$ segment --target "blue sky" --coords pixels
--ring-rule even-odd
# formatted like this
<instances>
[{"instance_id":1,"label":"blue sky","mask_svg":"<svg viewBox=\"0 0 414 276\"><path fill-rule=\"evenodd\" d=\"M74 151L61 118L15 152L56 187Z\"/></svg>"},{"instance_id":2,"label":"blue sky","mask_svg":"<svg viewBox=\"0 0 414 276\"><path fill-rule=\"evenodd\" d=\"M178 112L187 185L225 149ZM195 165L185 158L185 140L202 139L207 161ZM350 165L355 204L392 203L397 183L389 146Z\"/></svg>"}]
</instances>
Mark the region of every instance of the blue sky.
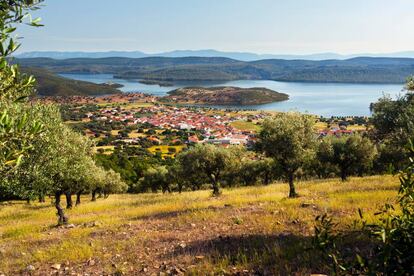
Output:
<instances>
[{"instance_id":1,"label":"blue sky","mask_svg":"<svg viewBox=\"0 0 414 276\"><path fill-rule=\"evenodd\" d=\"M46 50L67 51L80 51L139 50L151 53L180 49L214 49L228 51L247 51L259 53L286 54L303 54L324 52L353 53L376 52L376 53L414 50L414 1L409 0L248 0L67 0L45 0L45 6L36 15L42 17L45 27L39 29L21 28L18 34L24 37L22 51Z\"/></svg>"}]
</instances>

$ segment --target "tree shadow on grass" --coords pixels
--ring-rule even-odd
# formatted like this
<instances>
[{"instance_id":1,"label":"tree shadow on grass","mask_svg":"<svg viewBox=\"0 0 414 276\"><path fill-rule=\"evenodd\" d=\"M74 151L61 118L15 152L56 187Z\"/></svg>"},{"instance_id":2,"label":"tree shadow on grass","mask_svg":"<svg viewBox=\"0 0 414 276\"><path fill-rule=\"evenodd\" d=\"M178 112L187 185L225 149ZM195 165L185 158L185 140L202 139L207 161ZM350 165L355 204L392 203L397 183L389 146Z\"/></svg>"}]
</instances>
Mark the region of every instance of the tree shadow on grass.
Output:
<instances>
[{"instance_id":1,"label":"tree shadow on grass","mask_svg":"<svg viewBox=\"0 0 414 276\"><path fill-rule=\"evenodd\" d=\"M220 207L208 206L210 207L200 208L192 208L180 210L171 211L165 212L166 211L161 211L156 213L139 216L138 216L132 219L135 220L142 220L161 219L166 219L180 217L178 216L189 214L195 212L199 212L211 210L209 211L217 211L227 208L225 207Z\"/></svg>"},{"instance_id":2,"label":"tree shadow on grass","mask_svg":"<svg viewBox=\"0 0 414 276\"><path fill-rule=\"evenodd\" d=\"M322 258L321 253L312 249L312 237L292 235L290 234L282 234L278 235L258 235L222 236L209 240L200 240L187 245L185 248L178 247L172 252L168 253L166 257L171 258L178 258L181 256L199 256L198 258L207 259L212 263L218 265L224 265L229 267L240 266L249 270L251 274L258 275L308 275L311 273L327 273L327 268L323 269Z\"/></svg>"}]
</instances>

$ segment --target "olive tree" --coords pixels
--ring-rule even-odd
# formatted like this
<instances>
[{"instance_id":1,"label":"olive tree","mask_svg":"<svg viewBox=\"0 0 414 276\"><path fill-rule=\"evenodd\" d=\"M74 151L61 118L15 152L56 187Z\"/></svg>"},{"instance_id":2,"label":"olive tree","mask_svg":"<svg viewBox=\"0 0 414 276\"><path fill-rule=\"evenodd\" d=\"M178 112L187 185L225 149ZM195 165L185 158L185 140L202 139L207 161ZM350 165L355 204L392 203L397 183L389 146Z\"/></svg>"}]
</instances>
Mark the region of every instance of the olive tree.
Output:
<instances>
[{"instance_id":1,"label":"olive tree","mask_svg":"<svg viewBox=\"0 0 414 276\"><path fill-rule=\"evenodd\" d=\"M310 116L297 113L280 113L271 118L264 121L261 132L259 134L259 148L269 157L273 158L275 162L280 168L285 178L289 184L289 197L293 197L297 196L294 184L294 179L298 170L302 168L313 159L315 155L316 137L313 127L315 122L314 118Z\"/></svg>"},{"instance_id":2,"label":"olive tree","mask_svg":"<svg viewBox=\"0 0 414 276\"><path fill-rule=\"evenodd\" d=\"M348 177L351 173L356 173L361 176L370 169L377 154L376 146L367 138L357 134L353 134L353 135L337 137L337 136L326 137L321 143L320 149L318 152L318 157L323 164L332 164L338 168L342 181L346 181Z\"/></svg>"},{"instance_id":3,"label":"olive tree","mask_svg":"<svg viewBox=\"0 0 414 276\"><path fill-rule=\"evenodd\" d=\"M183 177L191 177L199 183L203 182L206 183L211 182L214 197L220 195L220 183L224 174L229 167L231 167L234 160L234 155L232 151L227 149L222 148L209 144L204 145L197 145L186 151L179 154L177 158L181 168Z\"/></svg>"},{"instance_id":4,"label":"olive tree","mask_svg":"<svg viewBox=\"0 0 414 276\"><path fill-rule=\"evenodd\" d=\"M409 153L407 149L407 146L414 135L414 79L412 77L408 79L405 89L406 89L406 93L394 100L391 98L386 96L382 98L377 102L371 105L372 115L371 122L373 126L371 133L373 138L380 147L379 166L383 170L390 166L391 166L397 171L403 169L407 164L408 157Z\"/></svg>"},{"instance_id":5,"label":"olive tree","mask_svg":"<svg viewBox=\"0 0 414 276\"><path fill-rule=\"evenodd\" d=\"M17 65L9 65L9 58L20 46L13 34L19 24L25 23L32 26L40 26L37 19L32 19L29 15L30 11L38 8L40 1L20 0L12 0L6 1L2 0L0 3L0 177L4 179L12 169L19 165L23 157L27 155L27 151L31 146L31 142L32 138L41 132L41 125L32 120L29 124L28 113L30 109L25 102L26 98L34 93L34 87L35 81L33 77L21 74Z\"/></svg>"},{"instance_id":6,"label":"olive tree","mask_svg":"<svg viewBox=\"0 0 414 276\"><path fill-rule=\"evenodd\" d=\"M120 174L113 171L114 170L108 170L110 171L106 171L106 175L103 188L102 191L104 195L104 198L108 198L110 194L114 194L123 193L127 191L128 190L128 186L121 178Z\"/></svg>"},{"instance_id":7,"label":"olive tree","mask_svg":"<svg viewBox=\"0 0 414 276\"><path fill-rule=\"evenodd\" d=\"M169 172L166 166L154 166L149 168L144 172L144 176L140 180L140 186L142 191L147 191L149 188L152 192L156 192L161 188L164 193L167 192L171 192L170 185Z\"/></svg>"}]
</instances>

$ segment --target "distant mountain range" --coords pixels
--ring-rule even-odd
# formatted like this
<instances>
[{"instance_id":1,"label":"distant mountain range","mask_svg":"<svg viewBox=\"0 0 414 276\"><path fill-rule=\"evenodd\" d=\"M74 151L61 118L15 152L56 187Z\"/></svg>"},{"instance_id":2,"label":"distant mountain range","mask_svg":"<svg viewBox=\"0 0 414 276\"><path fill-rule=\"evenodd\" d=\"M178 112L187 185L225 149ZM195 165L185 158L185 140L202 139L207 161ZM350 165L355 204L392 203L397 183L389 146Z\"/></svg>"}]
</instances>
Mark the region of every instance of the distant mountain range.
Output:
<instances>
[{"instance_id":1,"label":"distant mountain range","mask_svg":"<svg viewBox=\"0 0 414 276\"><path fill-rule=\"evenodd\" d=\"M100 74L112 74L116 78L142 80L154 82L211 81L250 80L268 80L306 82L369 83L404 83L407 77L414 74L414 58L382 58L362 57L343 60L336 60L332 59L319 61L305 60L269 59L248 62L222 57L183 57L179 58L163 57L130 58L120 57L113 57L111 58L77 58L67 59L35 58L18 58L13 61L25 67L40 67L55 73Z\"/></svg>"},{"instance_id":2,"label":"distant mountain range","mask_svg":"<svg viewBox=\"0 0 414 276\"><path fill-rule=\"evenodd\" d=\"M133 58L156 57L222 57L234 59L242 61L253 61L267 59L277 59L294 60L298 59L303 60L331 60L329 59L343 60L358 57L382 57L405 58L414 58L414 51L374 54L376 53L366 53L347 55L343 55L335 53L321 53L306 55L285 55L263 54L258 54L246 52L226 52L207 49L209 50L178 50L174 51L150 54L139 51L119 51L97 52L69 52L47 51L38 51L22 53L15 56L18 58L48 58L59 59L82 58L103 58L116 57Z\"/></svg>"}]
</instances>

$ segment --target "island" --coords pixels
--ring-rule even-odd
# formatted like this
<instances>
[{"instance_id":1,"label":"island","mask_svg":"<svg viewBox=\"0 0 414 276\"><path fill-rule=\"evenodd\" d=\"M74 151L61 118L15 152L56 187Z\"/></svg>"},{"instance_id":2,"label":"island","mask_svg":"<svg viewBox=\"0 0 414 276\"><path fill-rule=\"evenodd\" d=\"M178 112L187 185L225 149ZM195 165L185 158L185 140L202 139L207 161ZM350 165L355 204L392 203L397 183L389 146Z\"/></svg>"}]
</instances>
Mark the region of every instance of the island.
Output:
<instances>
[{"instance_id":1,"label":"island","mask_svg":"<svg viewBox=\"0 0 414 276\"><path fill-rule=\"evenodd\" d=\"M238 105L242 106L253 105L258 105L287 100L289 99L289 95L271 90L270 89L257 87L253 88L225 87L212 87L208 88L202 87L188 87L184 88L181 88L168 92L168 96L162 97L160 101L164 102L186 104L224 105Z\"/></svg>"},{"instance_id":2,"label":"island","mask_svg":"<svg viewBox=\"0 0 414 276\"><path fill-rule=\"evenodd\" d=\"M172 82L167 81L151 80L150 80L143 79L138 81L139 83L149 85L157 85L161 87L170 87L174 85Z\"/></svg>"}]
</instances>

